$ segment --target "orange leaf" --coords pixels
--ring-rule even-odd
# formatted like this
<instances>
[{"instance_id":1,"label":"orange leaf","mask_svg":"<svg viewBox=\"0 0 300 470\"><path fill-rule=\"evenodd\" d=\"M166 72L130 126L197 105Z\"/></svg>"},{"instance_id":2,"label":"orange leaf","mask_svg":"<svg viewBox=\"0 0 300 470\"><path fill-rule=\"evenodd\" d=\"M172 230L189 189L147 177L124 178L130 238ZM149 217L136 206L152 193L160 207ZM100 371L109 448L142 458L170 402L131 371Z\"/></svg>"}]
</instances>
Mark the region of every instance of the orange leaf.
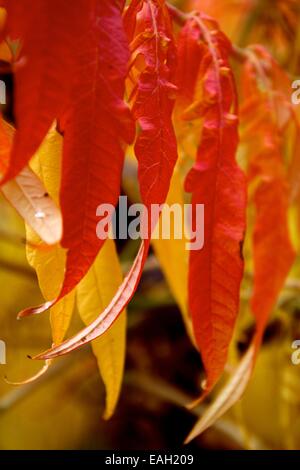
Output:
<instances>
[{"instance_id":1,"label":"orange leaf","mask_svg":"<svg viewBox=\"0 0 300 470\"><path fill-rule=\"evenodd\" d=\"M246 145L249 156L248 176L250 182L256 182L253 198L256 211L253 239L254 273L254 288L251 303L252 309L257 321L258 328L264 327L275 305L279 294L295 258L295 253L290 240L288 224L288 215L290 192L288 185L287 173L285 169L283 151L284 146L282 135L289 121L294 119L291 110L289 92L286 84L287 78L284 72L280 72L279 68L268 52L259 47L255 47L244 65L243 75L244 93L246 100L241 110L242 123L246 126L246 136L242 139ZM249 130L252 122L259 119L259 125L255 130L255 141ZM250 107L249 103L256 103Z\"/></svg>"}]
</instances>

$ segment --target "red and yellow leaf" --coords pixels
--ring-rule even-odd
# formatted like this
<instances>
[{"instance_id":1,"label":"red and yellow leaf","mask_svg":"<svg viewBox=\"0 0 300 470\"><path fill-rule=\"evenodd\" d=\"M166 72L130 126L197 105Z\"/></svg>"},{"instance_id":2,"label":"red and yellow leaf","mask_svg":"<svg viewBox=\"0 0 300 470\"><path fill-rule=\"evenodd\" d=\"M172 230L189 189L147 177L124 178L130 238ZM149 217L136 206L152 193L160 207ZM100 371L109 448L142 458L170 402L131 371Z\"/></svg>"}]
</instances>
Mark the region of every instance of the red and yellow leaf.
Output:
<instances>
[{"instance_id":1,"label":"red and yellow leaf","mask_svg":"<svg viewBox=\"0 0 300 470\"><path fill-rule=\"evenodd\" d=\"M124 156L124 144L133 138L134 129L129 110L123 102L124 86L129 53L123 29L119 2L96 0L91 11L89 28L81 39L77 54L75 79L72 92L72 101L60 124L64 137L62 176L60 199L64 228L62 246L67 250L66 271L64 281L59 296L52 301L52 306L70 292L80 281L87 272L105 241L97 238L96 229L99 218L96 214L97 207L101 204L116 204L120 191L120 182ZM50 307L48 303L35 308L26 309L20 316L43 312ZM114 31L110 30L113 23Z\"/></svg>"},{"instance_id":2,"label":"red and yellow leaf","mask_svg":"<svg viewBox=\"0 0 300 470\"><path fill-rule=\"evenodd\" d=\"M52 199L43 183L29 167L25 167L14 179L2 186L1 190L4 195L23 218L41 238L47 244L52 245L60 241L62 234L62 218L58 207ZM1 120L0 139L1 152L4 156L4 162L9 153L14 133L14 128Z\"/></svg>"},{"instance_id":3,"label":"red and yellow leaf","mask_svg":"<svg viewBox=\"0 0 300 470\"><path fill-rule=\"evenodd\" d=\"M174 98L169 93L175 89L170 83L174 58L172 51L172 37L170 37L170 26L168 12L163 1L151 0L140 0L132 3L126 13L125 22L129 31L128 24L133 25L131 46L132 52L137 49L132 45L141 41L142 45L138 55L144 55L145 65L140 73L134 72L136 82L133 86L133 114L140 124L141 128L135 147L138 154L140 191L147 208L153 203L162 204L168 193L172 172L177 159L176 142L171 120ZM103 334L114 322L131 299L137 287L148 252L151 238L147 238L141 245L137 256L129 272L108 307L86 328L72 338L61 345L36 357L54 357L71 351ZM156 75L154 81L148 76L147 68ZM146 28L151 38L148 45L147 37L142 36ZM156 153L148 153L150 146L154 146ZM150 234L152 221L150 221L148 234ZM152 178L147 174L147 166ZM152 187L149 193L149 183Z\"/></svg>"}]
</instances>

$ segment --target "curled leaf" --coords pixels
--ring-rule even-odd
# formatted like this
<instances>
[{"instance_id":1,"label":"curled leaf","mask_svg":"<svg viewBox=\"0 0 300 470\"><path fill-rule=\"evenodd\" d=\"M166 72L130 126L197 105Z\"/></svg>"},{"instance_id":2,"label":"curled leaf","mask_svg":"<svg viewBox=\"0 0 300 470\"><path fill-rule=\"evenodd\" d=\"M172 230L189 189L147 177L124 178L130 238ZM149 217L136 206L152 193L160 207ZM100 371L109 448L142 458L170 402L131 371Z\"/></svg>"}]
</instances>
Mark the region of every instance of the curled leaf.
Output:
<instances>
[{"instance_id":1,"label":"curled leaf","mask_svg":"<svg viewBox=\"0 0 300 470\"><path fill-rule=\"evenodd\" d=\"M45 363L45 364L37 373L30 377L21 381L17 382L13 382L5 378L5 382L10 385L17 386L21 386L29 384L34 382L44 375L48 370L51 364L51 361L46 360Z\"/></svg>"}]
</instances>

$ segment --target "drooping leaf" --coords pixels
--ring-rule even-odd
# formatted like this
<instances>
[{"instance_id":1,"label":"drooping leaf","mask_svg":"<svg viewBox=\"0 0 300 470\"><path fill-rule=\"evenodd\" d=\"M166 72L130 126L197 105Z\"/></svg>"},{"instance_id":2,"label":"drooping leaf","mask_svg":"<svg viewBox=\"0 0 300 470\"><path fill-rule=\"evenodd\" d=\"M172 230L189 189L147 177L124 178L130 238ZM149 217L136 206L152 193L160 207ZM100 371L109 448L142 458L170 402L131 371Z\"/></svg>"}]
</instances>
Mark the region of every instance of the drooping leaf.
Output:
<instances>
[{"instance_id":1,"label":"drooping leaf","mask_svg":"<svg viewBox=\"0 0 300 470\"><path fill-rule=\"evenodd\" d=\"M49 195L42 182L29 167L25 167L14 180L10 181L0 188L5 196L25 220L42 239L46 243L50 245L60 241L62 234L62 221L60 211ZM1 153L5 156L3 162L9 153L14 130L11 126L2 121L1 125L0 136Z\"/></svg>"},{"instance_id":2,"label":"drooping leaf","mask_svg":"<svg viewBox=\"0 0 300 470\"><path fill-rule=\"evenodd\" d=\"M255 348L252 344L245 355L227 383L218 394L213 403L209 405L199 420L198 420L186 439L184 443L188 443L211 426L240 399L250 379L255 355Z\"/></svg>"},{"instance_id":3,"label":"drooping leaf","mask_svg":"<svg viewBox=\"0 0 300 470\"><path fill-rule=\"evenodd\" d=\"M96 228L99 218L96 214L97 207L101 204L111 204L115 206L120 192L120 183L124 157L124 145L131 142L134 136L134 126L128 109L123 101L124 85L129 57L129 52L122 23L119 1L115 2L96 0L92 15L90 29L80 45L77 61L76 77L72 97L72 105L64 117L63 131L64 135L64 147L61 198L61 204L64 222L64 235L61 243L68 251L66 273L61 296L70 290L85 274L105 241L97 239ZM70 188L77 189L70 193ZM85 85L82 89L82 81Z\"/></svg>"},{"instance_id":4,"label":"drooping leaf","mask_svg":"<svg viewBox=\"0 0 300 470\"><path fill-rule=\"evenodd\" d=\"M79 312L85 323L89 324L97 312L109 302L122 279L120 267L112 240L107 240L101 252L85 277L79 284L77 288L77 301ZM101 375L104 381L107 391L105 418L109 418L113 412L119 395L122 380L125 352L125 341L126 319L124 312L110 330L101 338L92 343L93 350L97 358ZM46 250L41 246L40 239L27 227L27 256L30 263L36 270L42 292L46 299L51 299L57 295L63 281L66 256L65 250L58 245ZM62 137L55 131L51 131L32 163L32 167L43 180L49 193L57 201L58 195L62 149ZM50 309L50 316L54 346L62 342L69 325L74 307L75 295L74 290ZM46 361L46 365L36 376L29 378L30 382L37 379L46 371L50 361Z\"/></svg>"},{"instance_id":5,"label":"drooping leaf","mask_svg":"<svg viewBox=\"0 0 300 470\"><path fill-rule=\"evenodd\" d=\"M184 231L184 206L183 187L178 169L175 168L166 202L166 208L162 211L161 220L164 221L164 210L166 211L166 217L168 217L169 211L174 205L182 211L183 218L180 222L179 226L170 231L170 238L163 239L162 237L157 238L153 237L151 243L160 265L176 301L180 309L187 331L192 338L192 331L191 318L189 314L187 293L188 273L188 250L187 248L188 240ZM176 232L179 228L180 232L177 239Z\"/></svg>"},{"instance_id":6,"label":"drooping leaf","mask_svg":"<svg viewBox=\"0 0 300 470\"><path fill-rule=\"evenodd\" d=\"M243 79L245 100L240 113L243 127L242 142L247 148L249 160L248 171L251 192L256 210L253 238L254 268L254 288L251 303L252 310L256 320L256 331L250 346L247 352L229 379L227 383L216 396L213 403L209 405L202 417L198 420L185 442L189 442L208 428L238 401L242 396L252 375L263 336L267 323L286 278L295 258L295 254L290 241L287 219L287 215L289 204L289 192L286 173L283 162L281 136L292 117L285 77L278 82L279 77L282 73L267 52L259 49L258 56L250 54L244 65L244 75ZM283 85L280 94L272 93L275 79L277 82L276 91ZM271 62L274 67L263 67L262 63ZM275 72L275 77L268 76L267 69L271 74Z\"/></svg>"},{"instance_id":7,"label":"drooping leaf","mask_svg":"<svg viewBox=\"0 0 300 470\"><path fill-rule=\"evenodd\" d=\"M26 228L26 235L27 245L26 250L28 262L36 271L40 287L43 295L48 302L57 296L60 290L64 277L66 258L66 252L58 243L51 247L44 247L42 241L28 225ZM40 149L34 157L32 161L31 166L36 175L42 180L48 193L58 205L59 203L59 190L61 174L61 163L63 139L54 128L48 134ZM59 302L50 309L50 318L53 343L58 345L63 340L68 329L74 308L75 298L75 292L71 292Z\"/></svg>"},{"instance_id":8,"label":"drooping leaf","mask_svg":"<svg viewBox=\"0 0 300 470\"><path fill-rule=\"evenodd\" d=\"M97 238L96 229L99 218L95 212L100 204L116 205L120 190L120 182L124 156L124 144L133 140L134 126L128 109L123 101L124 85L129 55L128 47L123 29L119 2L97 0L91 9L89 27L82 38L77 51L75 79L72 94L72 102L60 123L60 128L64 135L62 178L60 199L64 228L62 246L67 249L66 271L64 280L59 296L51 302L54 304L70 292L80 281L86 273L105 241ZM46 304L35 308L27 309L19 315L24 316L45 311L50 305Z\"/></svg>"},{"instance_id":9,"label":"drooping leaf","mask_svg":"<svg viewBox=\"0 0 300 470\"><path fill-rule=\"evenodd\" d=\"M7 5L7 34L21 39L22 45L19 57L14 69L15 91L15 115L17 131L15 135L8 168L2 183L14 178L25 166L41 144L54 119L59 117L67 104L70 97L70 89L74 73L74 55L89 13L87 2L83 0L72 2L65 0L41 0L37 2L30 2L26 0L11 0Z\"/></svg>"},{"instance_id":10,"label":"drooping leaf","mask_svg":"<svg viewBox=\"0 0 300 470\"><path fill-rule=\"evenodd\" d=\"M52 299L59 291L64 276L65 262L65 252L60 246L58 242L51 246L46 246L38 234L26 223L26 253L29 264L35 269L38 278L39 286L46 300ZM62 148L62 138L53 128L48 134L39 150L32 160L30 170L33 176L45 185L44 190L58 205L58 197ZM74 307L75 293L72 292L51 309L50 316L53 344L59 344L63 339L68 328ZM33 382L37 380L48 371L52 361L45 361L45 365L35 374L24 380L16 382L5 381L12 385L25 385ZM12 184L12 182L8 182L4 187Z\"/></svg>"},{"instance_id":11,"label":"drooping leaf","mask_svg":"<svg viewBox=\"0 0 300 470\"><path fill-rule=\"evenodd\" d=\"M243 273L243 261L241 250L245 229L245 212L246 202L245 179L235 160L238 141L238 123L235 86L229 63L230 43L218 28L217 24L209 18L198 15L189 20L192 36L198 28L198 39L205 47L199 48L200 60L198 78L202 88L203 104L200 108L195 106L191 117L203 117L203 129L195 163L186 180L186 190L192 193L193 216L191 220L196 220L195 213L197 204L204 204L205 210L204 235L204 245L202 249L190 251L189 282L189 303L193 322L196 341L200 350L206 373L206 394L213 387L224 370L229 346L239 308L239 291Z\"/></svg>"},{"instance_id":12,"label":"drooping leaf","mask_svg":"<svg viewBox=\"0 0 300 470\"><path fill-rule=\"evenodd\" d=\"M63 342L62 344L48 350L34 357L34 359L51 359L66 354L91 341L97 338L107 331L116 320L127 305L132 297L135 291L140 277L145 254L145 249L143 241L132 266L126 277L124 279L117 292L111 302L95 320L88 326L71 338Z\"/></svg>"},{"instance_id":13,"label":"drooping leaf","mask_svg":"<svg viewBox=\"0 0 300 470\"><path fill-rule=\"evenodd\" d=\"M290 194L284 160L282 136L292 116L285 76L283 73L281 80L282 90L280 94L278 85L279 75L278 67L270 56L264 49L256 49L244 65L243 78L244 94L247 98L241 110L241 119L245 129L245 134L242 138L249 155L248 172L249 182L254 186L253 193L253 200L256 212L253 236L254 280L254 286L251 304L258 325L265 324L269 317L295 258L295 254L290 239L288 224L288 213ZM269 67L264 67L256 64L269 63ZM277 93L272 89L277 82ZM255 144L252 137L255 132Z\"/></svg>"},{"instance_id":14,"label":"drooping leaf","mask_svg":"<svg viewBox=\"0 0 300 470\"><path fill-rule=\"evenodd\" d=\"M184 210L184 194L183 183L179 168L178 161L171 180L171 182L168 195L161 216L162 226L165 220L169 221L168 214L175 208L180 210L182 215L178 226L178 220L174 213L174 226L170 228L170 238L164 238L158 233L160 225L156 227L152 235L151 244L170 289L177 303L182 315L187 331L192 339L192 330L191 319L189 315L187 301L188 251L186 247L189 241L185 229ZM124 175L122 185L130 201L140 203L140 195L138 190L137 175L137 162L132 147L127 150Z\"/></svg>"},{"instance_id":15,"label":"drooping leaf","mask_svg":"<svg viewBox=\"0 0 300 470\"><path fill-rule=\"evenodd\" d=\"M168 192L173 169L177 159L176 144L171 118L175 98L169 93L174 92L174 86L170 84L174 62L174 56L172 40L170 33L170 18L163 0L140 0L132 3L126 13L125 22L128 34L132 34L131 49L132 54L136 49L135 44L144 43L145 49L141 46L138 53L144 56L145 64L140 73L132 71L135 65L131 65L133 88L132 98L133 102L133 114L140 124L141 128L135 147L138 154L140 191L144 203L149 210L152 204L162 204ZM117 318L131 299L137 287L150 245L150 240L149 236L142 243L131 269L109 305L98 317L93 323L72 338L61 345L38 356L35 358L52 357L66 353L81 346L103 334ZM142 35L146 27L151 39L148 46L147 36ZM156 75L154 81L148 76L147 69ZM154 146L157 153L148 154L150 146ZM153 220L149 222L148 235L151 234ZM147 166L151 175L151 180L148 173ZM151 102L155 96L155 103Z\"/></svg>"},{"instance_id":16,"label":"drooping leaf","mask_svg":"<svg viewBox=\"0 0 300 470\"><path fill-rule=\"evenodd\" d=\"M134 149L138 162L138 176L142 200L149 210L152 204L162 204L166 199L170 185L170 181L177 158L177 146L172 121L172 114L176 88L173 82L175 77L176 55L169 15L165 1L133 1L126 12L124 20L130 43L131 55L132 53L129 80L131 90L130 99L132 106L132 112L140 127L140 133L137 138ZM175 296L179 301L184 317L187 321L186 291L183 286L186 272L185 263L186 253L184 249L185 240L163 240L159 239L152 241ZM174 177L171 193L167 199L167 204L177 203L184 203L180 196L180 179L178 174ZM176 270L170 266L170 258L167 254L169 250L176 255L176 260L182 259L183 265L181 270L178 265ZM156 221L151 221L154 226Z\"/></svg>"},{"instance_id":17,"label":"drooping leaf","mask_svg":"<svg viewBox=\"0 0 300 470\"><path fill-rule=\"evenodd\" d=\"M121 270L113 240L108 239L104 244L102 249L87 274L81 281L76 289L77 295L77 303L80 316L86 325L89 325L97 316L100 310L104 309L106 305L110 302L122 280L122 275ZM107 420L113 413L119 396L122 382L125 356L126 336L126 312L124 311L108 331L101 337L92 342L92 348L97 360L100 372L106 388L106 407L104 416Z\"/></svg>"},{"instance_id":18,"label":"drooping leaf","mask_svg":"<svg viewBox=\"0 0 300 470\"><path fill-rule=\"evenodd\" d=\"M148 206L155 203L160 204L165 200L169 189L170 181L177 158L177 146L171 118L174 105L174 92L176 88L173 83L175 67L175 51L169 14L164 0L140 1L131 3L125 14L125 23L129 37L131 53L130 81L132 88L131 92L132 112L141 129L135 144L135 153L139 163L138 172L142 201ZM135 28L130 28L135 19Z\"/></svg>"}]
</instances>

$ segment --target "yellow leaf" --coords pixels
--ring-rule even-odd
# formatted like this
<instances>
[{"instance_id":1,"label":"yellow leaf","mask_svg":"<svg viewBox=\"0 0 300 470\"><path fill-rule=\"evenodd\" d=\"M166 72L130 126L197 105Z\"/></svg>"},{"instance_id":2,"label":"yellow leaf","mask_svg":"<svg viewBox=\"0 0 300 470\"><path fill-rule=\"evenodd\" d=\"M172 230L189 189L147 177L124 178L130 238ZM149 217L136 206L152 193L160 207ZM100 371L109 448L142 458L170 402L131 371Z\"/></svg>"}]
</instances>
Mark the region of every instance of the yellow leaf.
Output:
<instances>
[{"instance_id":1,"label":"yellow leaf","mask_svg":"<svg viewBox=\"0 0 300 470\"><path fill-rule=\"evenodd\" d=\"M27 240L27 257L30 264L36 271L42 293L46 300L51 300L58 295L64 277L66 253L64 249L58 244L46 248L37 234L28 226L26 226ZM34 157L31 164L33 170L43 182L48 193L58 205L58 198L60 179L60 170L62 147L62 138L55 130L51 130L45 140L40 149ZM69 326L74 306L75 298L75 292L72 292L63 299L51 309L50 314L53 342L58 345L63 339Z\"/></svg>"},{"instance_id":2,"label":"yellow leaf","mask_svg":"<svg viewBox=\"0 0 300 470\"><path fill-rule=\"evenodd\" d=\"M163 272L170 287L172 293L181 311L186 328L192 340L192 330L191 319L188 312L187 287L188 283L188 259L189 253L186 248L187 240L183 229L184 221L184 217L182 220L182 237L177 240L171 230L170 239L152 239L151 242ZM184 193L179 172L175 167L166 203L168 207L178 203L182 208L182 214L184 214ZM163 220L165 208L159 220Z\"/></svg>"},{"instance_id":3,"label":"yellow leaf","mask_svg":"<svg viewBox=\"0 0 300 470\"><path fill-rule=\"evenodd\" d=\"M39 179L29 167L25 167L14 180L7 182L2 188L2 192L7 199L15 208L19 213L31 226L48 245L57 243L61 239L62 233L62 221L60 212L46 193L45 188Z\"/></svg>"},{"instance_id":4,"label":"yellow leaf","mask_svg":"<svg viewBox=\"0 0 300 470\"><path fill-rule=\"evenodd\" d=\"M62 220L60 212L57 206L49 195L47 190L40 179L29 167L25 167L14 180L8 181L1 189L4 195L24 219L48 245L57 243L61 239L62 233ZM8 149L11 144L14 132L13 127L3 121L1 131L4 132L3 138Z\"/></svg>"},{"instance_id":5,"label":"yellow leaf","mask_svg":"<svg viewBox=\"0 0 300 470\"><path fill-rule=\"evenodd\" d=\"M185 237L184 229L180 239L176 239L171 229L170 235L170 239L152 239L151 243L167 282L178 306L182 314L183 320L190 338L194 343L191 319L188 312L187 287L188 283L188 259L189 253L186 249L186 244L188 241ZM137 183L137 162L134 153L133 147L129 147L127 150L125 165L125 178L122 182L126 192L133 201L140 201L140 198ZM181 164L176 165L172 178L168 195L166 201L166 205L170 207L174 204L180 204L183 213L185 198L184 190L182 182L183 178ZM160 221L165 214L163 211Z\"/></svg>"},{"instance_id":6,"label":"yellow leaf","mask_svg":"<svg viewBox=\"0 0 300 470\"><path fill-rule=\"evenodd\" d=\"M110 302L122 281L122 274L113 239L107 239L94 263L77 288L77 303L79 312L84 324L89 325ZM114 410L119 396L123 374L125 353L126 331L126 314L124 311L113 325L104 335L92 342L92 348L97 360L99 369L106 388L106 408L104 416L107 419L111 416Z\"/></svg>"},{"instance_id":7,"label":"yellow leaf","mask_svg":"<svg viewBox=\"0 0 300 470\"><path fill-rule=\"evenodd\" d=\"M226 384L211 404L206 409L202 416L196 423L192 430L184 442L188 443L211 426L227 411L241 398L250 379L252 373L256 350L254 344L251 345L238 366Z\"/></svg>"}]
</instances>

